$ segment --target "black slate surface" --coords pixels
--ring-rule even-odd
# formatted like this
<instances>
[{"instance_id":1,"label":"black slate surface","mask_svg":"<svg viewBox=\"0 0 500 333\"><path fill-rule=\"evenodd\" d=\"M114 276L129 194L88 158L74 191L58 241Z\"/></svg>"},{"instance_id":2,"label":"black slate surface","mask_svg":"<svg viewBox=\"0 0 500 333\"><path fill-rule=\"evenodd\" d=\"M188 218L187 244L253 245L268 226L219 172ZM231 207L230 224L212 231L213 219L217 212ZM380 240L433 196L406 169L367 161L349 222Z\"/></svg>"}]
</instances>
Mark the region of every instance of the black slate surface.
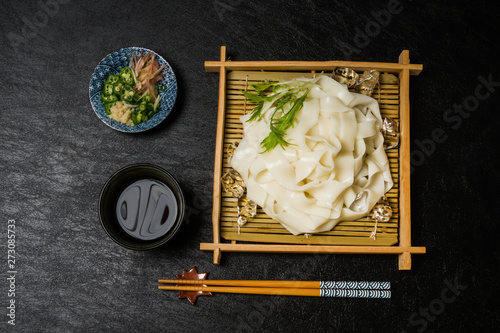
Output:
<instances>
[{"instance_id":1,"label":"black slate surface","mask_svg":"<svg viewBox=\"0 0 500 333\"><path fill-rule=\"evenodd\" d=\"M444 2L294 1L285 2L229 0L201 1L3 1L0 5L2 93L0 99L0 276L0 332L323 332L488 332L499 326L498 195L499 176L498 140L500 80L498 18L491 1ZM424 72L411 80L412 192L412 244L427 247L427 254L414 256L412 271L397 271L397 256L342 255L224 254L220 266L212 265L212 253L199 251L199 243L212 241L211 208L218 83L218 75L204 72L204 60L219 60L219 46L226 45L233 60L342 60L396 62L400 51L409 48L411 62L424 64ZM174 241L159 249L144 253L121 249L107 237L99 223L97 207L101 186L114 171L134 162L150 162L170 170L184 189L189 207L185 223ZM177 75L180 93L172 113L164 123L149 132L134 135L119 133L107 127L95 116L88 99L88 83L94 67L107 53L125 46L142 46L155 50L169 62ZM386 280L392 282L392 300L334 299L220 294L199 299L194 307L174 293L157 291L157 278L170 278L193 265L215 279ZM8 272L8 220L15 220L15 285ZM10 301L15 300L15 326L9 324ZM442 142L430 142L437 130Z\"/></svg>"}]
</instances>

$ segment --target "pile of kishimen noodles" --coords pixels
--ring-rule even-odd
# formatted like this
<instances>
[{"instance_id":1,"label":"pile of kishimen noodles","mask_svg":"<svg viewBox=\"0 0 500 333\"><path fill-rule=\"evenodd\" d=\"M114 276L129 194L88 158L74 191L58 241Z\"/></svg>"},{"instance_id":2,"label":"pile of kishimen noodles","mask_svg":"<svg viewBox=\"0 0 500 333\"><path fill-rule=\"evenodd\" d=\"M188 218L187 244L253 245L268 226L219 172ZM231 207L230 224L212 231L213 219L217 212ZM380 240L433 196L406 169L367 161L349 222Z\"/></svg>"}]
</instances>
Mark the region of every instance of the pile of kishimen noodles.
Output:
<instances>
[{"instance_id":1,"label":"pile of kishimen noodles","mask_svg":"<svg viewBox=\"0 0 500 333\"><path fill-rule=\"evenodd\" d=\"M362 94L349 92L347 87L327 76L321 75L312 79L303 78L264 87L271 93L262 98L257 110L240 118L244 128L244 136L231 159L231 166L243 177L247 190L247 197L263 208L266 214L278 221L293 234L305 234L329 231L340 221L353 220L366 216L377 202L393 185L386 153L383 146L384 138L380 131L382 120L377 100Z\"/></svg>"}]
</instances>

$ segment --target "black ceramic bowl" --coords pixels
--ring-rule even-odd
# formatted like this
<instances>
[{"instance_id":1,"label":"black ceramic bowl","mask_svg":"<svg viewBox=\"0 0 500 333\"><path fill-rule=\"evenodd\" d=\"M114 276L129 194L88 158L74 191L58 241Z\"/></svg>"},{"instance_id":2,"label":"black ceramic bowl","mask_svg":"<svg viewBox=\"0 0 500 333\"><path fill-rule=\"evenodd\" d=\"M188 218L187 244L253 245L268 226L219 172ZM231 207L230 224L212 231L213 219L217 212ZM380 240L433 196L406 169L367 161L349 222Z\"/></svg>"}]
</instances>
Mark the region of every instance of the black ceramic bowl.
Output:
<instances>
[{"instance_id":1,"label":"black ceramic bowl","mask_svg":"<svg viewBox=\"0 0 500 333\"><path fill-rule=\"evenodd\" d=\"M178 183L166 170L151 164L133 164L120 169L109 178L101 191L99 203L99 215L102 225L109 236L117 243L126 248L136 250L146 250L158 247L169 241L178 231L182 223L185 210L185 201L183 193Z\"/></svg>"}]
</instances>

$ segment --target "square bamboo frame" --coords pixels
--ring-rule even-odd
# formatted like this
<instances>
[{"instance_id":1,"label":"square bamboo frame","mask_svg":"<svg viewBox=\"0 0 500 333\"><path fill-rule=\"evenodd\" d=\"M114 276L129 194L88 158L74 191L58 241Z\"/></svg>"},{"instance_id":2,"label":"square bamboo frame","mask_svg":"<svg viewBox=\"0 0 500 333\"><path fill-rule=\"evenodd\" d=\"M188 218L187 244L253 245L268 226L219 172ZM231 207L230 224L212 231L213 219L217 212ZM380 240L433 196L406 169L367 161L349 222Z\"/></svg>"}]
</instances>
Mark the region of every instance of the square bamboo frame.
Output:
<instances>
[{"instance_id":1,"label":"square bamboo frame","mask_svg":"<svg viewBox=\"0 0 500 333\"><path fill-rule=\"evenodd\" d=\"M399 270L411 270L411 254L422 254L426 252L426 247L416 247L411 245L411 211L410 188L410 120L409 87L410 75L418 75L423 69L422 64L410 64L409 51L405 50L400 54L398 63L361 62L337 61L324 61L320 62L306 61L231 61L227 59L226 47L222 45L220 61L205 61L205 68L207 72L219 72L219 96L214 173L212 225L213 223L213 243L200 243L200 249L206 251L213 251L213 264L220 264L221 252L298 253L364 254L399 254ZM398 180L399 184L399 244L390 246L344 245L317 245L307 244L301 245L287 244L237 243L233 240L229 243L221 241L221 184L220 179L222 175L224 152L224 140L227 94L227 73L233 71L318 71L331 72L337 67L348 67L358 71L373 69L383 72L397 75L399 79L399 121L400 127L399 166Z\"/></svg>"}]
</instances>

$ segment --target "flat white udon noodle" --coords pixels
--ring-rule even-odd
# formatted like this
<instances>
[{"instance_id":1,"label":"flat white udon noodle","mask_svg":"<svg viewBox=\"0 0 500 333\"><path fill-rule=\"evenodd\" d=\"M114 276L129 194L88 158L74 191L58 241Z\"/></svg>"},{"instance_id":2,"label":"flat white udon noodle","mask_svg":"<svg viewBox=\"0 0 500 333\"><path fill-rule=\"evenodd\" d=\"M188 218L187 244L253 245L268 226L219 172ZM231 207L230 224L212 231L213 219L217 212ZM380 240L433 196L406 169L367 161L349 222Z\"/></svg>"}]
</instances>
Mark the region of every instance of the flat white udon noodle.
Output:
<instances>
[{"instance_id":1,"label":"flat white udon noodle","mask_svg":"<svg viewBox=\"0 0 500 333\"><path fill-rule=\"evenodd\" d=\"M379 129L382 121L377 101L370 97L355 93L350 93L345 86L326 76L322 76L317 83L320 87L312 88L301 110L297 113L295 126L287 130L285 140L292 144L283 149L279 146L269 152L261 153L263 149L259 144L270 132L269 121L274 108L264 108L262 119L258 121L247 122L249 114L240 118L244 128L244 135L231 160L232 167L241 174L247 187L247 196L261 206L267 215L278 221L293 234L314 233L329 231L340 221L355 220L367 215L380 198L393 186L388 160L383 145L383 137ZM362 198L356 200L358 192Z\"/></svg>"}]
</instances>

